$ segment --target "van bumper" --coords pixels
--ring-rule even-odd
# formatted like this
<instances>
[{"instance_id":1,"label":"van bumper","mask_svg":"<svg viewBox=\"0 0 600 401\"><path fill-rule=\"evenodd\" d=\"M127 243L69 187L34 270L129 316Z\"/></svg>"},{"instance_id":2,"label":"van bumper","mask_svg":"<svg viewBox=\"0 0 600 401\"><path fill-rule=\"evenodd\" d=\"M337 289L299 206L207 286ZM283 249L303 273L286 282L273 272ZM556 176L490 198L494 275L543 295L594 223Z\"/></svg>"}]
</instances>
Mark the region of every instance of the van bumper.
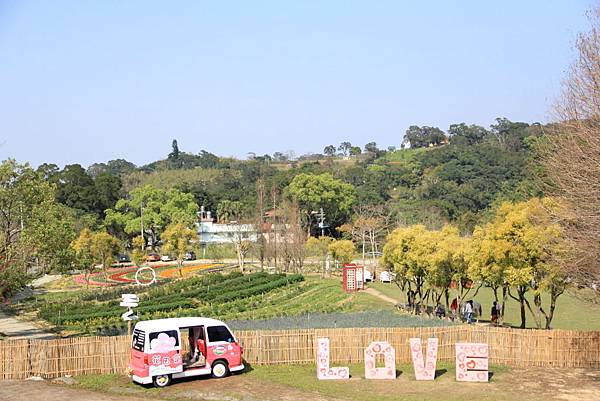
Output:
<instances>
[{"instance_id":1,"label":"van bumper","mask_svg":"<svg viewBox=\"0 0 600 401\"><path fill-rule=\"evenodd\" d=\"M245 369L245 365L243 363L238 366L232 367L229 368L230 371L233 372L241 371Z\"/></svg>"},{"instance_id":2,"label":"van bumper","mask_svg":"<svg viewBox=\"0 0 600 401\"><path fill-rule=\"evenodd\" d=\"M145 377L141 377L134 375L132 375L132 380L140 384L151 384L152 382L152 378L149 376Z\"/></svg>"}]
</instances>

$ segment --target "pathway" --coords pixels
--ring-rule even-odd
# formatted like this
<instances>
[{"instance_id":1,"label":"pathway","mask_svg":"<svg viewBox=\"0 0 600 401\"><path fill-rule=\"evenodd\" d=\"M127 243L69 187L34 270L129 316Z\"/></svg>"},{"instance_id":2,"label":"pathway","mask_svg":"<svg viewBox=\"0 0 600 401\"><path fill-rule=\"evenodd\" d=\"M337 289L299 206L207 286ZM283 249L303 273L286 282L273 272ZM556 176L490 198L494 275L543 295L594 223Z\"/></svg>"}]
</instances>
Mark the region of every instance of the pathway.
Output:
<instances>
[{"instance_id":1,"label":"pathway","mask_svg":"<svg viewBox=\"0 0 600 401\"><path fill-rule=\"evenodd\" d=\"M37 327L29 322L20 320L8 314L0 308L0 335L8 337L8 339L47 339L56 338L56 335L55 335Z\"/></svg>"},{"instance_id":2,"label":"pathway","mask_svg":"<svg viewBox=\"0 0 600 401\"><path fill-rule=\"evenodd\" d=\"M390 303L395 306L398 302L398 301L386 295L372 287L368 287L365 291L367 293L383 300Z\"/></svg>"}]
</instances>

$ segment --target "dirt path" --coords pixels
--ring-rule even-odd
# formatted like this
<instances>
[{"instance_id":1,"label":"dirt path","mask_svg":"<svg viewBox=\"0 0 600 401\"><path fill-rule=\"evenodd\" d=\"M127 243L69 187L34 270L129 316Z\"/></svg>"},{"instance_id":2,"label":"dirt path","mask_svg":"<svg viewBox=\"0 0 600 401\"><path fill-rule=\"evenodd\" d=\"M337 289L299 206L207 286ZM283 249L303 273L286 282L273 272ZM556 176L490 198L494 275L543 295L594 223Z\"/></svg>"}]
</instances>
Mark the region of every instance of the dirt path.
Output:
<instances>
[{"instance_id":1,"label":"dirt path","mask_svg":"<svg viewBox=\"0 0 600 401\"><path fill-rule=\"evenodd\" d=\"M144 398L133 397L118 395L105 394L62 385L55 385L44 382L22 381L3 381L0 387L0 401L31 401L35 400L54 401L76 400L95 401L142 401Z\"/></svg>"},{"instance_id":2,"label":"dirt path","mask_svg":"<svg viewBox=\"0 0 600 401\"><path fill-rule=\"evenodd\" d=\"M56 335L45 331L37 327L29 322L20 320L8 314L1 309L0 310L0 334L9 338L10 339L47 339L56 338Z\"/></svg>"},{"instance_id":3,"label":"dirt path","mask_svg":"<svg viewBox=\"0 0 600 401\"><path fill-rule=\"evenodd\" d=\"M371 287L369 287L364 291L367 293L374 296L379 298L393 305L397 305L398 301L390 297Z\"/></svg>"},{"instance_id":4,"label":"dirt path","mask_svg":"<svg viewBox=\"0 0 600 401\"><path fill-rule=\"evenodd\" d=\"M132 384L130 379L123 376L116 377L111 383L102 386L102 391L95 391L84 389L77 385L70 386L45 382L29 381L4 381L0 387L0 401L30 401L34 400L55 401L69 400L102 401L140 401L144 400L165 401L313 401L342 401L331 397L323 397L316 393L304 391L280 384L266 382L242 375L236 375L219 380L198 378L185 380L181 379L171 386L161 389L156 389Z\"/></svg>"}]
</instances>

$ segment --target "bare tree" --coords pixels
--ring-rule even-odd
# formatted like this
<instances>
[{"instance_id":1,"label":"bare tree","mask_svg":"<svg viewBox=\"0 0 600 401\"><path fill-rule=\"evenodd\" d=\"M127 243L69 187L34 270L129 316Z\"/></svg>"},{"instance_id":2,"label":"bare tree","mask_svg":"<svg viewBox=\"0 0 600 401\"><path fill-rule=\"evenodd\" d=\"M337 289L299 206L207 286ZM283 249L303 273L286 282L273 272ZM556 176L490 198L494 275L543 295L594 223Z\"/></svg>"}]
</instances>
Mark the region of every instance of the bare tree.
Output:
<instances>
[{"instance_id":1,"label":"bare tree","mask_svg":"<svg viewBox=\"0 0 600 401\"><path fill-rule=\"evenodd\" d=\"M280 214L282 217L281 225L285 227L284 232L280 232L281 245L282 249L282 254L285 270L288 271L290 267L297 273L302 272L306 255L306 247L307 235L302 225L301 218L301 212L297 203L291 202L284 202L281 206L281 210Z\"/></svg>"},{"instance_id":2,"label":"bare tree","mask_svg":"<svg viewBox=\"0 0 600 401\"><path fill-rule=\"evenodd\" d=\"M342 226L341 230L351 234L353 240L360 245L363 264L367 261L367 255L370 255L371 263L376 268L376 260L379 253L380 245L388 233L391 222L391 214L387 208L383 205L358 205L354 210L354 215L351 223Z\"/></svg>"},{"instance_id":3,"label":"bare tree","mask_svg":"<svg viewBox=\"0 0 600 401\"><path fill-rule=\"evenodd\" d=\"M558 122L552 126L540 146L540 161L543 167L541 177L546 185L546 191L560 200L563 205L562 212L554 215L563 225L572 250L564 262L570 270L570 275L580 283L589 285L600 282L600 38L600 7L591 14L592 27L590 31L579 35L576 45L578 54L563 82L562 96L555 107Z\"/></svg>"}]
</instances>

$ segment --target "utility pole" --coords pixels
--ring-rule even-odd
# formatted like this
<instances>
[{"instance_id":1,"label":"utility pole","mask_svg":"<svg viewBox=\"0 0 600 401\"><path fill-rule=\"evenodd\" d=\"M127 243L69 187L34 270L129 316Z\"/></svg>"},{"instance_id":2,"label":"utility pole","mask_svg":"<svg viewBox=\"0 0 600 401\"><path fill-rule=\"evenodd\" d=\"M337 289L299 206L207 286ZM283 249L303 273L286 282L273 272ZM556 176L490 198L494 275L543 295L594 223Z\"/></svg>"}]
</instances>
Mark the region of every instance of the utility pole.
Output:
<instances>
[{"instance_id":1,"label":"utility pole","mask_svg":"<svg viewBox=\"0 0 600 401\"><path fill-rule=\"evenodd\" d=\"M141 235L143 241L144 239L144 233L143 216L143 202L142 200L140 207L140 213L141 231ZM144 243L145 245L145 242Z\"/></svg>"},{"instance_id":2,"label":"utility pole","mask_svg":"<svg viewBox=\"0 0 600 401\"><path fill-rule=\"evenodd\" d=\"M318 226L321 230L321 236L324 236L324 230L329 227L325 222L325 214L323 208L321 207L319 211L318 224Z\"/></svg>"}]
</instances>

